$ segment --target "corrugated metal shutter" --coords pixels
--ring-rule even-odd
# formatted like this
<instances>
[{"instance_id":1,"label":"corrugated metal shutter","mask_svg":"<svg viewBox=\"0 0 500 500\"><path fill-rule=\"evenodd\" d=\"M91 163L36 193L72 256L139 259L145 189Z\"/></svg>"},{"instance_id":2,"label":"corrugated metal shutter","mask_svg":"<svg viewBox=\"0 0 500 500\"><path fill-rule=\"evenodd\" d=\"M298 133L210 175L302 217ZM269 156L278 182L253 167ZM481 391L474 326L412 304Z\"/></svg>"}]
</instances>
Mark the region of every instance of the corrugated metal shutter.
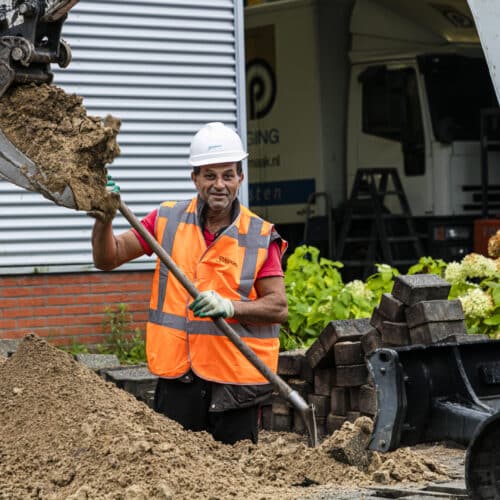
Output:
<instances>
[{"instance_id":1,"label":"corrugated metal shutter","mask_svg":"<svg viewBox=\"0 0 500 500\"><path fill-rule=\"evenodd\" d=\"M194 194L187 162L190 138L202 124L211 121L222 121L236 128L245 136L243 78L242 0L149 0L145 2L130 0L82 0L71 10L62 34L72 48L73 60L68 69L55 71L55 83L66 90L83 96L89 114L101 116L111 114L123 120L119 139L122 152L109 169L122 191L122 198L140 218L167 199L184 199ZM55 206L36 193L30 193L4 182L0 182L0 273L18 273L92 270L90 239L92 220L84 214ZM154 261L145 257L129 265L133 269L150 268ZM123 217L118 217L113 225L118 232L129 227Z\"/></svg>"}]
</instances>

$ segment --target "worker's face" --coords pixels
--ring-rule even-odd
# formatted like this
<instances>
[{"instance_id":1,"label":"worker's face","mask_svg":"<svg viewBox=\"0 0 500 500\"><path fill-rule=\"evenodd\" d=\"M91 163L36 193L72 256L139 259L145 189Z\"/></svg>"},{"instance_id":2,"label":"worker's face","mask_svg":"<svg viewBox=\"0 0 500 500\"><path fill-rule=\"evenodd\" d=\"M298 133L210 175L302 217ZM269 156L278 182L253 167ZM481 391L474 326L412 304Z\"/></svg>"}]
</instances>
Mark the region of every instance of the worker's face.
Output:
<instances>
[{"instance_id":1,"label":"worker's face","mask_svg":"<svg viewBox=\"0 0 500 500\"><path fill-rule=\"evenodd\" d=\"M209 209L216 211L228 209L237 196L239 188L243 180L243 174L238 175L237 168L237 163L226 163L201 166L199 175L191 174L192 179L202 200L207 204Z\"/></svg>"}]
</instances>

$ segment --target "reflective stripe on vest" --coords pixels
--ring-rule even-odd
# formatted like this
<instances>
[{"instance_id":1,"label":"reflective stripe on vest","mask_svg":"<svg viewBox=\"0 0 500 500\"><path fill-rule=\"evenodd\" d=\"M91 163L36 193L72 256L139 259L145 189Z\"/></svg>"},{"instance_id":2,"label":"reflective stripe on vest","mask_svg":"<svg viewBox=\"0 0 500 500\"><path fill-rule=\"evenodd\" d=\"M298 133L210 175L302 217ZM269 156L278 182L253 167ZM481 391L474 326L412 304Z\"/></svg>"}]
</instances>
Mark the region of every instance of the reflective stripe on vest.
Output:
<instances>
[{"instance_id":1,"label":"reflective stripe on vest","mask_svg":"<svg viewBox=\"0 0 500 500\"><path fill-rule=\"evenodd\" d=\"M211 289L233 300L254 300L257 296L254 286L256 274L266 260L271 237L272 225L238 204L239 212L231 225L207 249L199 221L200 201L196 198L189 202L165 203L159 208L156 231L158 241L200 291ZM268 382L248 361L217 327L210 318L196 318L187 307L192 299L173 275L169 273L164 264L158 262L153 283L148 325L147 350L150 370L157 375L168 378L180 377L191 368L202 378L222 383L241 384L262 384ZM276 370L279 350L279 325L242 325L230 318L229 323L240 336L272 370Z\"/></svg>"}]
</instances>

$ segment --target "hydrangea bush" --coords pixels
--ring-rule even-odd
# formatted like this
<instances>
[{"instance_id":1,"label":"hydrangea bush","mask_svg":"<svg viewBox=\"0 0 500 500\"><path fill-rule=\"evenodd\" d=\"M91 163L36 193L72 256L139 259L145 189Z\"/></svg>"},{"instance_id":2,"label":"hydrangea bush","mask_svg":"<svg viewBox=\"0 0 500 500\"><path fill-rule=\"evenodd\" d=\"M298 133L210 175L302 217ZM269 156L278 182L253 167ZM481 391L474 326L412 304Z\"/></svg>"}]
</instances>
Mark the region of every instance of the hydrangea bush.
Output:
<instances>
[{"instance_id":1,"label":"hydrangea bush","mask_svg":"<svg viewBox=\"0 0 500 500\"><path fill-rule=\"evenodd\" d=\"M370 317L374 308L380 301L382 294L392 290L394 277L400 274L398 270L386 264L376 264L377 272L366 279L366 283L358 279L344 284L339 270L343 267L342 263L321 257L318 248L304 245L296 248L293 254L288 258L285 279L289 308L289 318L287 323L282 326L280 337L282 349L286 350L310 346L329 322L333 320ZM437 274L452 284L449 299L459 299L463 307L468 333L486 333L492 338L500 338L500 262L475 253L465 256L461 262L453 262L447 263L440 259L423 257L408 270L408 274L427 273Z\"/></svg>"},{"instance_id":2,"label":"hydrangea bush","mask_svg":"<svg viewBox=\"0 0 500 500\"><path fill-rule=\"evenodd\" d=\"M357 280L344 284L339 270L344 266L340 263L321 257L318 248L304 245L296 248L293 254L288 258L285 276L285 285L287 293L289 313L288 322L282 326L280 336L281 348L285 350L310 346L331 320L369 317L380 300L381 295L392 290L394 276L400 273L386 264L377 265L378 272L365 281Z\"/></svg>"}]
</instances>

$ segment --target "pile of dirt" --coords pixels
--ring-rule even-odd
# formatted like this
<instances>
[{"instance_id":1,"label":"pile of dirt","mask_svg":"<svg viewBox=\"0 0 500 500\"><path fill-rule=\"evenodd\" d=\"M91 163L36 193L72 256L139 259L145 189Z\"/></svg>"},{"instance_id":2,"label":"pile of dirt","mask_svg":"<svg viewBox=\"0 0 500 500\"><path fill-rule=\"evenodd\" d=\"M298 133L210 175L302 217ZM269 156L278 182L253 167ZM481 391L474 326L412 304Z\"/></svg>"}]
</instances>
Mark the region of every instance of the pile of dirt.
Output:
<instances>
[{"instance_id":1,"label":"pile of dirt","mask_svg":"<svg viewBox=\"0 0 500 500\"><path fill-rule=\"evenodd\" d=\"M373 453L366 470L336 461L329 452L332 444L327 440L317 449L309 449L299 437L288 439L288 435L277 435L256 445L246 441L230 447L216 442L206 433L189 432L101 378L67 354L33 335L28 335L21 343L15 354L0 365L0 498L84 499L112 499L277 498L282 499L303 497L316 487L303 488L310 485L330 485L337 490L373 484L380 475L385 483L410 481L418 482L447 478L444 466L409 450L402 450L384 455Z\"/></svg>"},{"instance_id":2,"label":"pile of dirt","mask_svg":"<svg viewBox=\"0 0 500 500\"><path fill-rule=\"evenodd\" d=\"M117 200L106 193L107 164L111 163L120 152L116 139L121 124L119 120L110 116L103 119L87 115L87 111L82 104L83 98L75 94L68 94L56 86L45 84L30 84L10 88L0 99L0 128L11 142L40 168L40 175L35 178L48 192L61 193L66 185L70 186L74 196L76 209L87 211L98 210L105 213L115 213Z\"/></svg>"}]
</instances>

